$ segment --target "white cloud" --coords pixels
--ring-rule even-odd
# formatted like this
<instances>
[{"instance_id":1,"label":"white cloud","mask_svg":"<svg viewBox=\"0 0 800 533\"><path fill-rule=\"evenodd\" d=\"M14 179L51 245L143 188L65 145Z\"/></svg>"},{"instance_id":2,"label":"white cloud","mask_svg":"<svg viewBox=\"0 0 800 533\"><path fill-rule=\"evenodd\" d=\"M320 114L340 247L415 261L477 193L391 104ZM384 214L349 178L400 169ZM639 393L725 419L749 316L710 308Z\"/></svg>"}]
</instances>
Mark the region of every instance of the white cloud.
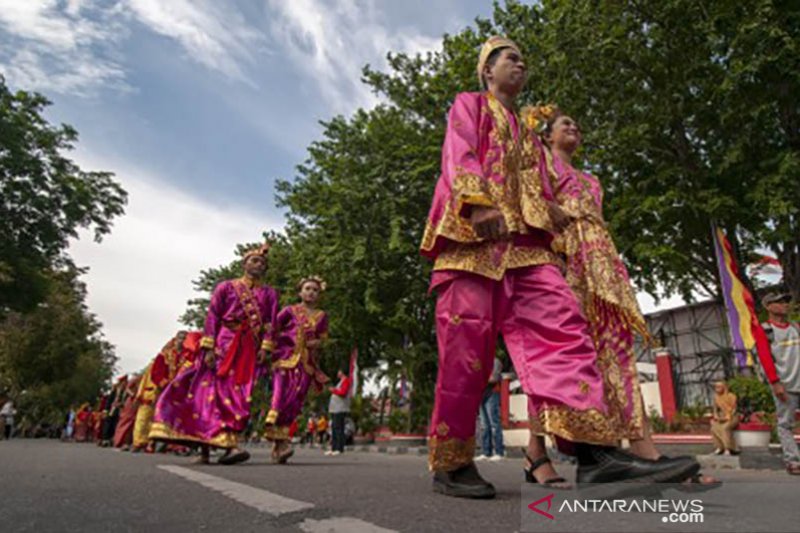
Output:
<instances>
[{"instance_id":1,"label":"white cloud","mask_svg":"<svg viewBox=\"0 0 800 533\"><path fill-rule=\"evenodd\" d=\"M440 44L440 36L430 37L410 30L391 32L382 17L375 0L291 0L267 0L271 13L270 31L275 41L317 85L328 105L338 112L346 112L360 106L371 107L378 100L361 81L361 68L368 63L375 66L385 66L385 57L388 51L414 53L436 49Z\"/></svg>"},{"instance_id":2,"label":"white cloud","mask_svg":"<svg viewBox=\"0 0 800 533\"><path fill-rule=\"evenodd\" d=\"M156 34L167 37L182 49L188 59L228 78L255 87L259 74L256 58L280 51L293 61L291 67L299 70L313 82L327 105L336 112L348 112L360 106L370 107L379 101L361 81L361 68L368 63L383 68L388 51L415 53L436 49L440 44L440 36L427 36L414 29L390 29L391 25L377 0L267 0L263 12L266 22L249 18L231 2L204 0L44 0L36 1L0 0L0 67L11 83L28 88L83 95L106 86L129 89L122 45L131 34L132 22L137 22Z\"/></svg>"},{"instance_id":3,"label":"white cloud","mask_svg":"<svg viewBox=\"0 0 800 533\"><path fill-rule=\"evenodd\" d=\"M98 61L79 50L59 57L68 57L69 68L61 69L53 65L61 61L48 50L40 46L30 45L22 47L6 59L0 58L0 67L9 82L16 87L39 90L51 90L61 93L85 95L102 86L115 86L120 89L126 89L127 85L124 81L124 70L114 62Z\"/></svg>"},{"instance_id":4,"label":"white cloud","mask_svg":"<svg viewBox=\"0 0 800 533\"><path fill-rule=\"evenodd\" d=\"M253 62L252 51L259 46L263 37L247 23L242 14L236 11L230 2L213 2L202 0L171 0L167 2L160 0L126 0L126 7L139 21L155 32L173 39L179 43L191 59L209 68L220 72L231 78L253 84L245 73L244 64Z\"/></svg>"},{"instance_id":5,"label":"white cloud","mask_svg":"<svg viewBox=\"0 0 800 533\"><path fill-rule=\"evenodd\" d=\"M234 259L234 250L237 243L258 241L263 230L280 229L282 223L276 215L248 212L233 206L220 206L211 199L191 196L140 170L100 160L91 156L79 155L75 159L83 168L112 170L129 193L129 203L126 214L116 221L111 234L98 244L87 235L71 244L70 253L78 265L91 267L84 279L88 286L88 305L103 324L106 338L115 345L121 372L138 371L149 361L180 326L178 319L185 309L187 300L198 296L191 283L203 269L227 263Z\"/></svg>"},{"instance_id":6,"label":"white cloud","mask_svg":"<svg viewBox=\"0 0 800 533\"><path fill-rule=\"evenodd\" d=\"M81 11L89 7L85 2L72 2L65 8L55 0L44 0L37 2L21 2L17 0L0 0L0 19L7 30L19 36L32 40L42 42L55 49L70 50L75 49L82 45L90 44L98 39L109 36L101 26L87 19L79 18Z\"/></svg>"},{"instance_id":7,"label":"white cloud","mask_svg":"<svg viewBox=\"0 0 800 533\"><path fill-rule=\"evenodd\" d=\"M128 90L125 68L120 58L120 46L130 33L130 21L136 20L152 31L172 39L185 51L188 58L231 79L254 85L247 75L245 66L253 62L253 51L261 48L263 37L230 5L204 0L60 0L0 0L0 69L12 84L26 88L82 95L90 94L98 88L110 86Z\"/></svg>"},{"instance_id":8,"label":"white cloud","mask_svg":"<svg viewBox=\"0 0 800 533\"><path fill-rule=\"evenodd\" d=\"M109 85L124 89L124 70L118 61L112 58L108 49L124 36L124 31L118 20L119 13L118 4L99 6L92 0L71 0L66 5L55 0L28 1L0 0L0 29L4 30L6 39L0 42L0 69L12 84L27 88L79 94L91 92L95 88Z\"/></svg>"}]
</instances>

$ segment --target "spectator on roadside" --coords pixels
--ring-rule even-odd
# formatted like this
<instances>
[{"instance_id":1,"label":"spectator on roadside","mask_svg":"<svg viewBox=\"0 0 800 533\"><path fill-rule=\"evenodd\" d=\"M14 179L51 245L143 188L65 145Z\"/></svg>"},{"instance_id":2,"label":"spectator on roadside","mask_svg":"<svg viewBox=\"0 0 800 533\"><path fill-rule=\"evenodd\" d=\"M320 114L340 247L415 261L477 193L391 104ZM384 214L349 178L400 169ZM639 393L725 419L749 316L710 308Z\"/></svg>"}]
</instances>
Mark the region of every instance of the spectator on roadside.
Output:
<instances>
[{"instance_id":1,"label":"spectator on roadside","mask_svg":"<svg viewBox=\"0 0 800 533\"><path fill-rule=\"evenodd\" d=\"M345 422L350 410L350 396L351 380L346 370L339 370L337 376L339 380L336 387L330 387L331 396L329 406L329 412L332 418L332 444L330 455L338 455L344 452L345 442Z\"/></svg>"},{"instance_id":2,"label":"spectator on roadside","mask_svg":"<svg viewBox=\"0 0 800 533\"><path fill-rule=\"evenodd\" d=\"M788 317L792 302L790 294L781 293L769 293L761 300L769 315L769 320L762 325L770 342L770 358L761 357L762 366L771 385L776 408L777 432L782 448L784 463L789 474L800 475L800 455L794 436L795 414L800 404L800 324L790 323Z\"/></svg>"},{"instance_id":3,"label":"spectator on roadside","mask_svg":"<svg viewBox=\"0 0 800 533\"><path fill-rule=\"evenodd\" d=\"M5 417L1 416L0 417L0 440L4 440L5 436ZM5 404L6 400L5 398L0 396L0 404Z\"/></svg>"},{"instance_id":4,"label":"spectator on roadside","mask_svg":"<svg viewBox=\"0 0 800 533\"><path fill-rule=\"evenodd\" d=\"M317 421L315 415L311 414L308 419L305 438L311 448L314 446L316 429Z\"/></svg>"},{"instance_id":5,"label":"spectator on roadside","mask_svg":"<svg viewBox=\"0 0 800 533\"><path fill-rule=\"evenodd\" d=\"M70 406L67 415L66 419L66 423L64 431L64 440L72 440L74 434L74 430L76 418L76 411L74 406Z\"/></svg>"},{"instance_id":6,"label":"spectator on roadside","mask_svg":"<svg viewBox=\"0 0 800 533\"><path fill-rule=\"evenodd\" d=\"M0 415L4 420L5 425L4 430L4 439L11 439L14 435L14 418L17 412L11 399L8 399L0 410Z\"/></svg>"},{"instance_id":7,"label":"spectator on roadside","mask_svg":"<svg viewBox=\"0 0 800 533\"><path fill-rule=\"evenodd\" d=\"M711 433L715 448L714 454L736 455L739 453L734 440L732 432L739 422L739 416L736 411L737 401L737 396L728 390L727 384L721 381L714 384L715 393L713 409L711 421Z\"/></svg>"},{"instance_id":8,"label":"spectator on roadside","mask_svg":"<svg viewBox=\"0 0 800 533\"><path fill-rule=\"evenodd\" d=\"M500 386L502 367L502 363L499 358L495 357L491 374L481 402L479 413L480 419L482 454L475 459L482 460L488 459L494 461L502 460L505 455L504 443L500 415Z\"/></svg>"},{"instance_id":9,"label":"spectator on roadside","mask_svg":"<svg viewBox=\"0 0 800 533\"><path fill-rule=\"evenodd\" d=\"M316 431L318 439L319 444L323 447L327 441L328 435L328 421L324 414L322 414L317 418L317 422Z\"/></svg>"}]
</instances>

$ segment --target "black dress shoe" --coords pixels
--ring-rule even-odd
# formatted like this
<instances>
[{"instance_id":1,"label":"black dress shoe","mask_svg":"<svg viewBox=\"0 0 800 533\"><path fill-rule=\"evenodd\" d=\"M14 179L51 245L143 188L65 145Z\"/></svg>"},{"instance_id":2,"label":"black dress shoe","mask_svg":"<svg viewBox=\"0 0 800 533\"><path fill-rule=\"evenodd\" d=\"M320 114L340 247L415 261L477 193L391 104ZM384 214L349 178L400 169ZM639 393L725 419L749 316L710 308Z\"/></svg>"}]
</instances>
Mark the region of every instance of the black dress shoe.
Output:
<instances>
[{"instance_id":1,"label":"black dress shoe","mask_svg":"<svg viewBox=\"0 0 800 533\"><path fill-rule=\"evenodd\" d=\"M629 482L648 483L675 483L680 482L696 474L700 468L699 462L690 457L678 457L655 461L641 459L616 448L593 446L590 451L594 460L594 464L582 464L577 467L577 480L578 484L595 483Z\"/></svg>"},{"instance_id":2,"label":"black dress shoe","mask_svg":"<svg viewBox=\"0 0 800 533\"><path fill-rule=\"evenodd\" d=\"M440 471L435 472L433 480L433 490L442 494L455 497L482 499L489 499L495 497L495 491L494 486L483 479L480 475L474 463L471 463L449 473Z\"/></svg>"},{"instance_id":3,"label":"black dress shoe","mask_svg":"<svg viewBox=\"0 0 800 533\"><path fill-rule=\"evenodd\" d=\"M661 462L665 462L674 459L684 459L688 458L690 459L694 459L694 457L689 455L669 456L664 455L662 454L654 461Z\"/></svg>"},{"instance_id":4,"label":"black dress shoe","mask_svg":"<svg viewBox=\"0 0 800 533\"><path fill-rule=\"evenodd\" d=\"M241 450L236 453L229 452L219 459L218 458L218 463L224 465L231 465L247 461L250 457L250 453L244 450Z\"/></svg>"}]
</instances>

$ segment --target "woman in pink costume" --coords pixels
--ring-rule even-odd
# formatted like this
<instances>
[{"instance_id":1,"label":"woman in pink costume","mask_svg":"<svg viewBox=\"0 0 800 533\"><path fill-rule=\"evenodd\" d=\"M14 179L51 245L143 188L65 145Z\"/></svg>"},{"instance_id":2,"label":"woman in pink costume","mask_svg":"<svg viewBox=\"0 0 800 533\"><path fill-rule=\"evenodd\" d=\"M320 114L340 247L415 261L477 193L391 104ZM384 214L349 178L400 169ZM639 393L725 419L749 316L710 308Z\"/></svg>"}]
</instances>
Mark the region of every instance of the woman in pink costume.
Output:
<instances>
[{"instance_id":1,"label":"woman in pink costume","mask_svg":"<svg viewBox=\"0 0 800 533\"><path fill-rule=\"evenodd\" d=\"M605 223L602 210L603 188L597 178L572 166L572 158L582 141L581 131L577 122L552 105L523 109L523 118L531 129L543 125L542 138L549 149L545 154L551 185L557 201L571 221L555 240L554 248L566 256L566 279L580 303L598 354L597 365L601 372L608 419L620 439L629 439L632 453L641 458L653 461L664 460L653 443L648 421L645 417L634 352L634 335L638 334L647 340L650 336L627 272ZM532 461L528 460L527 470L532 478L549 479L556 474L549 463L531 470ZM544 454L544 438L532 436L528 454L536 456ZM696 474L691 479L704 483L714 483L713 478Z\"/></svg>"},{"instance_id":2,"label":"woman in pink costume","mask_svg":"<svg viewBox=\"0 0 800 533\"><path fill-rule=\"evenodd\" d=\"M278 463L285 463L293 453L290 442L289 431L291 424L301 412L309 388L312 384L318 393L329 379L319 369L318 362L320 345L328 336L328 319L326 313L317 307L318 300L325 287L325 283L320 277L312 276L302 280L298 286L301 302L282 309L277 318L277 333L272 365L273 375L273 390L270 410L267 414L265 436L273 442L272 461Z\"/></svg>"}]
</instances>

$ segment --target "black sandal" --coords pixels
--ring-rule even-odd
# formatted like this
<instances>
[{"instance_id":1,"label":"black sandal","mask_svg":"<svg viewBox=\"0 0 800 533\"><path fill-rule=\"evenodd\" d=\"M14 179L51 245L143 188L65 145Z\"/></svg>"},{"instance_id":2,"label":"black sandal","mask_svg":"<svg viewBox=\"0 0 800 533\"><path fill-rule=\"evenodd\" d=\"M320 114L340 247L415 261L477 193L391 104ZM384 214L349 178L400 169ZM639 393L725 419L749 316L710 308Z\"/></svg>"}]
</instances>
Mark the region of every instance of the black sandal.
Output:
<instances>
[{"instance_id":1,"label":"black sandal","mask_svg":"<svg viewBox=\"0 0 800 533\"><path fill-rule=\"evenodd\" d=\"M529 467L523 469L526 483L532 483L555 489L566 490L571 490L572 486L566 487L558 487L553 485L560 483L568 483L566 479L560 476L554 477L541 482L538 481L533 473L538 468L548 463L551 463L551 459L546 454L536 460L532 460L527 454L527 451L523 450L524 457L531 463Z\"/></svg>"},{"instance_id":2,"label":"black sandal","mask_svg":"<svg viewBox=\"0 0 800 533\"><path fill-rule=\"evenodd\" d=\"M289 458L290 458L294 455L294 451L290 446L289 449L286 451L278 455L278 464L286 464Z\"/></svg>"}]
</instances>

